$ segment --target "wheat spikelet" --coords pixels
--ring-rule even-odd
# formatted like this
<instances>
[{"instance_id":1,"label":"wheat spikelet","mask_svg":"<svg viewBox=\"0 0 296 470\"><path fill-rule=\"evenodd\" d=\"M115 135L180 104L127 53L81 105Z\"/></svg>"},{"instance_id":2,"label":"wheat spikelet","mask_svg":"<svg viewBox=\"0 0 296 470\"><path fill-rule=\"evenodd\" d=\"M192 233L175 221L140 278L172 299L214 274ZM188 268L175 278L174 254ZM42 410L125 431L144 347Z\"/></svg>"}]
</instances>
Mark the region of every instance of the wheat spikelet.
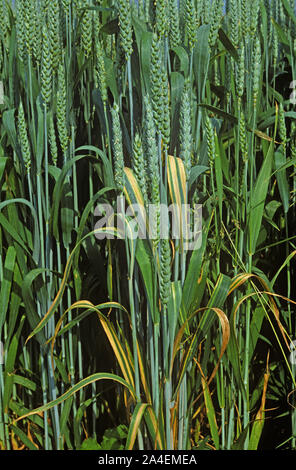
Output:
<instances>
[{"instance_id":1,"label":"wheat spikelet","mask_svg":"<svg viewBox=\"0 0 296 470\"><path fill-rule=\"evenodd\" d=\"M30 57L33 57L34 48L35 36L35 23L34 19L35 11L33 0L25 0L24 4L25 24L26 44L27 48L27 52Z\"/></svg>"},{"instance_id":2,"label":"wheat spikelet","mask_svg":"<svg viewBox=\"0 0 296 470\"><path fill-rule=\"evenodd\" d=\"M210 118L206 115L205 122L206 133L207 149L208 157L210 166L213 167L214 162L216 154L215 145L215 140L213 127Z\"/></svg>"},{"instance_id":3,"label":"wheat spikelet","mask_svg":"<svg viewBox=\"0 0 296 470\"><path fill-rule=\"evenodd\" d=\"M212 4L211 6L211 1L207 0L203 0L202 15L203 19L203 23L208 24L210 23L211 10Z\"/></svg>"},{"instance_id":4,"label":"wheat spikelet","mask_svg":"<svg viewBox=\"0 0 296 470\"><path fill-rule=\"evenodd\" d=\"M230 0L230 22L231 26L230 31L230 38L235 47L238 47L239 41L239 23L238 0Z\"/></svg>"},{"instance_id":5,"label":"wheat spikelet","mask_svg":"<svg viewBox=\"0 0 296 470\"><path fill-rule=\"evenodd\" d=\"M159 38L167 37L168 33L169 18L168 1L169 0L156 0L156 13L155 30Z\"/></svg>"},{"instance_id":6,"label":"wheat spikelet","mask_svg":"<svg viewBox=\"0 0 296 470\"><path fill-rule=\"evenodd\" d=\"M257 98L259 90L260 79L261 65L261 48L260 41L257 36L255 40L253 59L252 67L253 85L253 99L254 109L256 106L257 102Z\"/></svg>"},{"instance_id":7,"label":"wheat spikelet","mask_svg":"<svg viewBox=\"0 0 296 470\"><path fill-rule=\"evenodd\" d=\"M22 101L21 100L19 105L18 112L18 129L21 149L24 162L27 172L29 173L31 165L31 154L29 140L28 138L26 122L24 112Z\"/></svg>"},{"instance_id":8,"label":"wheat spikelet","mask_svg":"<svg viewBox=\"0 0 296 470\"><path fill-rule=\"evenodd\" d=\"M251 15L250 10L250 4L249 0L241 0L241 21L242 35L245 39L248 37L250 30Z\"/></svg>"},{"instance_id":9,"label":"wheat spikelet","mask_svg":"<svg viewBox=\"0 0 296 470\"><path fill-rule=\"evenodd\" d=\"M81 38L82 48L84 52L86 58L87 58L91 55L92 47L92 11L88 9L86 9L83 14L82 21L82 27Z\"/></svg>"},{"instance_id":10,"label":"wheat spikelet","mask_svg":"<svg viewBox=\"0 0 296 470\"><path fill-rule=\"evenodd\" d=\"M217 39L219 29L222 17L222 10L224 2L223 0L215 0L214 5L212 8L211 13L212 11L210 22L209 42L209 46L212 48L215 44Z\"/></svg>"},{"instance_id":11,"label":"wheat spikelet","mask_svg":"<svg viewBox=\"0 0 296 470\"><path fill-rule=\"evenodd\" d=\"M132 35L131 12L131 8L129 0L118 0L119 27L120 31L120 43L121 47L124 52L126 61L129 58L132 52Z\"/></svg>"},{"instance_id":12,"label":"wheat spikelet","mask_svg":"<svg viewBox=\"0 0 296 470\"><path fill-rule=\"evenodd\" d=\"M162 78L162 74L163 70L162 65L162 50L160 42L155 32L153 35L151 49L150 75L151 83L151 95L153 112L155 124L159 133L162 129L162 111L163 113L162 104L162 85L163 87Z\"/></svg>"},{"instance_id":13,"label":"wheat spikelet","mask_svg":"<svg viewBox=\"0 0 296 470\"><path fill-rule=\"evenodd\" d=\"M170 296L170 289L171 269L170 264L171 266L171 254L170 245L168 240L164 238L160 240L160 268L159 277L160 299L163 307L167 306Z\"/></svg>"},{"instance_id":14,"label":"wheat spikelet","mask_svg":"<svg viewBox=\"0 0 296 470\"><path fill-rule=\"evenodd\" d=\"M185 85L182 95L181 103L180 130L180 156L184 162L186 172L186 176L187 182L190 176L191 166L192 144L191 118L191 113L190 98L187 86Z\"/></svg>"},{"instance_id":15,"label":"wheat spikelet","mask_svg":"<svg viewBox=\"0 0 296 470\"><path fill-rule=\"evenodd\" d=\"M43 37L42 44L41 70L41 93L43 101L46 106L50 104L52 93L52 67L51 48L47 29L45 24L43 27L42 36Z\"/></svg>"},{"instance_id":16,"label":"wheat spikelet","mask_svg":"<svg viewBox=\"0 0 296 470\"><path fill-rule=\"evenodd\" d=\"M58 156L58 152L56 139L56 135L54 126L54 122L53 118L52 113L50 113L49 120L49 131L48 135L50 147L50 151L53 164L54 165L56 166L57 164Z\"/></svg>"},{"instance_id":17,"label":"wheat spikelet","mask_svg":"<svg viewBox=\"0 0 296 470\"><path fill-rule=\"evenodd\" d=\"M167 71L163 67L162 76L161 74L162 79L161 98L161 109L160 107L161 113L161 132L163 140L163 150L168 151L170 139L170 109L169 92L169 88Z\"/></svg>"},{"instance_id":18,"label":"wheat spikelet","mask_svg":"<svg viewBox=\"0 0 296 470\"><path fill-rule=\"evenodd\" d=\"M124 183L124 160L122 144L122 134L119 117L119 106L115 103L111 111L112 117L113 144L114 164L114 173L115 183L120 193L123 193Z\"/></svg>"},{"instance_id":19,"label":"wheat spikelet","mask_svg":"<svg viewBox=\"0 0 296 470\"><path fill-rule=\"evenodd\" d=\"M59 9L59 5L58 0L51 0L49 4L48 17L48 31L49 37L52 56L52 66L54 71L56 71L60 62L61 58L61 43L60 32Z\"/></svg>"},{"instance_id":20,"label":"wheat spikelet","mask_svg":"<svg viewBox=\"0 0 296 470\"><path fill-rule=\"evenodd\" d=\"M160 236L160 201L159 178L159 174L160 170L159 166L158 151L156 139L156 130L153 115L152 107L148 96L144 96L145 116L144 147L148 162L147 169L148 176L147 178L148 192L149 198L154 209L154 213L150 221L152 233L150 237L154 242L155 247L158 245Z\"/></svg>"},{"instance_id":21,"label":"wheat spikelet","mask_svg":"<svg viewBox=\"0 0 296 470\"><path fill-rule=\"evenodd\" d=\"M169 34L170 44L172 48L177 47L180 43L181 40L180 33L179 15L178 0L173 0L169 2L169 17L170 23Z\"/></svg>"},{"instance_id":22,"label":"wheat spikelet","mask_svg":"<svg viewBox=\"0 0 296 470\"><path fill-rule=\"evenodd\" d=\"M9 36L10 24L7 6L5 0L0 0L0 37L6 50L9 51Z\"/></svg>"},{"instance_id":23,"label":"wheat spikelet","mask_svg":"<svg viewBox=\"0 0 296 470\"><path fill-rule=\"evenodd\" d=\"M236 68L236 91L238 98L239 106L243 95L245 82L245 51L244 46L243 44L239 52L239 62Z\"/></svg>"},{"instance_id":24,"label":"wheat spikelet","mask_svg":"<svg viewBox=\"0 0 296 470\"><path fill-rule=\"evenodd\" d=\"M66 160L67 151L69 146L69 138L67 124L67 105L65 72L63 62L59 64L58 71L57 101L56 115L57 117L57 126L60 144L64 155L64 160Z\"/></svg>"},{"instance_id":25,"label":"wheat spikelet","mask_svg":"<svg viewBox=\"0 0 296 470\"><path fill-rule=\"evenodd\" d=\"M186 6L185 27L185 33L187 37L188 45L190 52L193 49L196 42L197 21L195 5L194 0L186 0Z\"/></svg>"}]
</instances>

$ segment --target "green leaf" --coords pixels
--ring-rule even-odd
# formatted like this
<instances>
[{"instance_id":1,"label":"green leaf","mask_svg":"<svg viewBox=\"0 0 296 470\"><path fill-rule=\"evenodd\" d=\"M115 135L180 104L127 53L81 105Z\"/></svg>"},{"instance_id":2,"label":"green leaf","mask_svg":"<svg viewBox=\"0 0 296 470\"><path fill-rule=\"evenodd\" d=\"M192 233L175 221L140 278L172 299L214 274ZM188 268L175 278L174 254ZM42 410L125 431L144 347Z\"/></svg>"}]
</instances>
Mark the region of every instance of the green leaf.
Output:
<instances>
[{"instance_id":1,"label":"green leaf","mask_svg":"<svg viewBox=\"0 0 296 470\"><path fill-rule=\"evenodd\" d=\"M116 18L103 25L100 29L100 31L108 35L117 33L119 30L118 22L118 18Z\"/></svg>"},{"instance_id":2,"label":"green leaf","mask_svg":"<svg viewBox=\"0 0 296 470\"><path fill-rule=\"evenodd\" d=\"M238 438L234 443L231 448L231 450L244 450L245 448L245 443L248 436L249 429L249 425L247 425L245 429L241 432Z\"/></svg>"},{"instance_id":3,"label":"green leaf","mask_svg":"<svg viewBox=\"0 0 296 470\"><path fill-rule=\"evenodd\" d=\"M192 166L188 183L189 189L195 183L198 177L209 169L209 167L201 165L197 165L193 167Z\"/></svg>"},{"instance_id":4,"label":"green leaf","mask_svg":"<svg viewBox=\"0 0 296 470\"><path fill-rule=\"evenodd\" d=\"M147 407L151 405L144 403L138 403L135 408L132 417L129 428L129 430L126 443L126 449L128 450L132 450L136 439L137 435L142 419Z\"/></svg>"},{"instance_id":5,"label":"green leaf","mask_svg":"<svg viewBox=\"0 0 296 470\"><path fill-rule=\"evenodd\" d=\"M74 218L73 199L73 195L72 186L68 178L63 185L63 194L61 200L61 225L63 241L64 246L68 247L70 245L72 236L72 231L74 227Z\"/></svg>"},{"instance_id":6,"label":"green leaf","mask_svg":"<svg viewBox=\"0 0 296 470\"><path fill-rule=\"evenodd\" d=\"M15 228L0 211L0 224L8 233L22 248L26 253L30 255L30 252L25 243L23 239L19 236L18 232Z\"/></svg>"},{"instance_id":7,"label":"green leaf","mask_svg":"<svg viewBox=\"0 0 296 470\"><path fill-rule=\"evenodd\" d=\"M204 290L205 285L202 281L204 272L206 272L206 268L205 265L203 266L206 247L207 245L207 229L202 232L202 243L200 248L193 251L191 255L186 275L183 289L182 300L182 307L180 311L182 323L194 312L199 305L201 301Z\"/></svg>"},{"instance_id":8,"label":"green leaf","mask_svg":"<svg viewBox=\"0 0 296 470\"><path fill-rule=\"evenodd\" d=\"M202 384L204 395L207 415L210 427L211 435L215 445L216 450L219 450L220 443L219 442L219 434L215 411L210 392L207 384L203 377L202 379Z\"/></svg>"},{"instance_id":9,"label":"green leaf","mask_svg":"<svg viewBox=\"0 0 296 470\"><path fill-rule=\"evenodd\" d=\"M6 361L5 366L4 392L3 397L3 408L7 411L9 406L9 402L12 394L14 379L14 374L13 374L15 363L17 353L19 345L19 340L22 329L24 323L25 317L23 316L20 321L17 331L13 337L11 342L8 348ZM7 347L7 345L4 346Z\"/></svg>"},{"instance_id":10,"label":"green leaf","mask_svg":"<svg viewBox=\"0 0 296 470\"><path fill-rule=\"evenodd\" d=\"M248 244L248 251L250 255L254 254L256 250L257 242L261 226L269 184L272 166L274 149L274 145L272 142L269 146L268 150L264 156L264 159L253 190L251 196L250 203L248 209L248 233L249 237Z\"/></svg>"},{"instance_id":11,"label":"green leaf","mask_svg":"<svg viewBox=\"0 0 296 470\"><path fill-rule=\"evenodd\" d=\"M81 446L79 450L85 451L98 450L102 450L102 448L98 443L96 439L97 438L88 438L83 441Z\"/></svg>"},{"instance_id":12,"label":"green leaf","mask_svg":"<svg viewBox=\"0 0 296 470\"><path fill-rule=\"evenodd\" d=\"M6 157L1 156L0 159L0 181L1 181L5 168L6 164L8 160L8 158Z\"/></svg>"},{"instance_id":13,"label":"green leaf","mask_svg":"<svg viewBox=\"0 0 296 470\"><path fill-rule=\"evenodd\" d=\"M202 102L208 70L210 56L209 43L208 38L209 40L210 25L203 25L198 28L196 35L196 45L193 52L193 68L198 91L198 101Z\"/></svg>"},{"instance_id":14,"label":"green leaf","mask_svg":"<svg viewBox=\"0 0 296 470\"><path fill-rule=\"evenodd\" d=\"M154 322L159 323L159 311L156 304L156 294L155 290L156 282L156 276L154 264L154 259L150 244L148 240L138 239L136 247L136 259L139 266L144 283L145 289L151 312L152 316Z\"/></svg>"},{"instance_id":15,"label":"green leaf","mask_svg":"<svg viewBox=\"0 0 296 470\"><path fill-rule=\"evenodd\" d=\"M22 294L26 310L26 315L30 325L33 330L38 324L41 318L38 316L36 304L36 297L34 300L33 293L32 285L35 279L36 280L39 275L47 271L43 268L40 268L29 271L24 278L22 285ZM37 339L40 344L45 344L46 341L44 333L40 331L37 335ZM35 288L35 296L38 291L40 290Z\"/></svg>"},{"instance_id":16,"label":"green leaf","mask_svg":"<svg viewBox=\"0 0 296 470\"><path fill-rule=\"evenodd\" d=\"M4 324L8 306L12 284L12 280L13 276L16 257L16 252L14 247L10 246L7 251L4 263L4 270L3 277L1 285L0 294L0 334Z\"/></svg>"},{"instance_id":17,"label":"green leaf","mask_svg":"<svg viewBox=\"0 0 296 470\"><path fill-rule=\"evenodd\" d=\"M172 50L176 55L178 59L180 64L178 68L179 71L183 73L185 77L188 76L189 68L189 58L188 54L186 50L183 46L180 45L173 48L172 49Z\"/></svg>"},{"instance_id":18,"label":"green leaf","mask_svg":"<svg viewBox=\"0 0 296 470\"><path fill-rule=\"evenodd\" d=\"M272 18L272 22L275 27L278 37L282 43L288 46L289 46L289 40L285 33L278 23Z\"/></svg>"},{"instance_id":19,"label":"green leaf","mask_svg":"<svg viewBox=\"0 0 296 470\"><path fill-rule=\"evenodd\" d=\"M75 385L73 386L66 392L56 399L30 411L24 415L16 419L15 422L35 414L41 413L50 409L64 402L80 390L85 387L97 381L104 380L110 380L116 382L125 387L129 390L132 396L134 396L134 391L132 388L124 379L117 375L109 373L95 373L83 379Z\"/></svg>"},{"instance_id":20,"label":"green leaf","mask_svg":"<svg viewBox=\"0 0 296 470\"><path fill-rule=\"evenodd\" d=\"M296 25L296 19L295 12L291 7L288 1L286 0L282 0L282 4L289 17L291 18L295 25Z\"/></svg>"},{"instance_id":21,"label":"green leaf","mask_svg":"<svg viewBox=\"0 0 296 470\"><path fill-rule=\"evenodd\" d=\"M36 391L37 388L36 383L29 379L25 377L23 377L19 375L14 374L13 377L13 381L14 383L22 386L23 387L33 391Z\"/></svg>"},{"instance_id":22,"label":"green leaf","mask_svg":"<svg viewBox=\"0 0 296 470\"><path fill-rule=\"evenodd\" d=\"M232 43L228 36L222 28L220 28L218 32L218 36L220 40L224 46L226 50L230 53L233 58L237 61L239 60L239 57L237 51L235 47Z\"/></svg>"},{"instance_id":23,"label":"green leaf","mask_svg":"<svg viewBox=\"0 0 296 470\"><path fill-rule=\"evenodd\" d=\"M17 143L16 135L15 120L15 109L9 109L11 110L4 111L2 119L3 125L7 133L10 140L12 146L17 153L22 162L23 162L18 144Z\"/></svg>"},{"instance_id":24,"label":"green leaf","mask_svg":"<svg viewBox=\"0 0 296 470\"><path fill-rule=\"evenodd\" d=\"M60 429L61 435L64 435L65 434L71 409L73 402L73 396L72 396L65 401L60 418Z\"/></svg>"},{"instance_id":25,"label":"green leaf","mask_svg":"<svg viewBox=\"0 0 296 470\"><path fill-rule=\"evenodd\" d=\"M140 56L141 66L140 68L141 78L145 92L150 94L150 58L151 46L153 34L151 31L144 31L141 36L140 51Z\"/></svg>"},{"instance_id":26,"label":"green leaf","mask_svg":"<svg viewBox=\"0 0 296 470\"><path fill-rule=\"evenodd\" d=\"M0 204L0 212L4 207L17 204L21 204L26 206L29 207L32 216L34 220L34 228L33 237L34 241L33 252L33 259L37 262L40 252L40 244L39 227L38 222L37 213L34 207L30 202L23 198L13 198L15 199L10 199L1 203Z\"/></svg>"},{"instance_id":27,"label":"green leaf","mask_svg":"<svg viewBox=\"0 0 296 470\"><path fill-rule=\"evenodd\" d=\"M218 136L215 133L216 153L216 157L214 163L215 169L216 183L218 199L219 211L220 215L220 219L222 222L222 214L223 192L223 183L222 164L222 159L220 153L220 148Z\"/></svg>"},{"instance_id":28,"label":"green leaf","mask_svg":"<svg viewBox=\"0 0 296 470\"><path fill-rule=\"evenodd\" d=\"M286 173L287 172L283 169L279 169L284 166L286 162L286 157L283 152L277 150L274 154L275 164L276 170L276 177L279 189L279 191L283 205L283 208L286 215L290 207L289 206L290 192L289 185Z\"/></svg>"},{"instance_id":29,"label":"green leaf","mask_svg":"<svg viewBox=\"0 0 296 470\"><path fill-rule=\"evenodd\" d=\"M29 450L34 451L38 450L38 448L29 438L23 431L16 426L12 425L11 426L12 431L16 434L23 443Z\"/></svg>"}]
</instances>

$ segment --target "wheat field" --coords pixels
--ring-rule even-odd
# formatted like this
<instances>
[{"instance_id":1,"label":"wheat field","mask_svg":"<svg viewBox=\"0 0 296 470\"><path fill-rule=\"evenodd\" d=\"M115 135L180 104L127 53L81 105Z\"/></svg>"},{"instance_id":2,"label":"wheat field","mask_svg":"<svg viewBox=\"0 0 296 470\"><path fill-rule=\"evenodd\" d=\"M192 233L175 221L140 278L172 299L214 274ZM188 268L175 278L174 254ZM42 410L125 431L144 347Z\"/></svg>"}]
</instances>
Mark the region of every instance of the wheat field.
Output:
<instances>
[{"instance_id":1,"label":"wheat field","mask_svg":"<svg viewBox=\"0 0 296 470\"><path fill-rule=\"evenodd\" d=\"M295 266L296 186L296 20L294 0L114 0L0 0L0 439L0 450L296 450L296 443Z\"/></svg>"}]
</instances>

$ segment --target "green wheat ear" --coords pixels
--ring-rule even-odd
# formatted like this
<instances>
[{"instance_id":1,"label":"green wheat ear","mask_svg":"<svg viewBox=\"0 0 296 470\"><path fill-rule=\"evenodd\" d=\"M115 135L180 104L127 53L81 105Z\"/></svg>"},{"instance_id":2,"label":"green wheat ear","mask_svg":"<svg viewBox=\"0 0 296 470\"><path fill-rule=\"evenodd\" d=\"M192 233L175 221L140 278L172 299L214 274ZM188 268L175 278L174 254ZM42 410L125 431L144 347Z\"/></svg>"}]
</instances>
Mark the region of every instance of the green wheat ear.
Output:
<instances>
[{"instance_id":1,"label":"green wheat ear","mask_svg":"<svg viewBox=\"0 0 296 470\"><path fill-rule=\"evenodd\" d=\"M214 131L210 118L206 115L205 122L206 133L207 149L208 157L210 166L213 167L214 162L216 153L215 148L215 142Z\"/></svg>"},{"instance_id":2,"label":"green wheat ear","mask_svg":"<svg viewBox=\"0 0 296 470\"><path fill-rule=\"evenodd\" d=\"M132 47L133 38L132 37L132 32L131 9L130 0L118 0L118 9L119 21L120 39L120 43L121 47L124 52L126 61L132 53L133 48Z\"/></svg>"},{"instance_id":3,"label":"green wheat ear","mask_svg":"<svg viewBox=\"0 0 296 470\"><path fill-rule=\"evenodd\" d=\"M23 62L26 58L25 54L26 50L26 38L25 23L23 20L24 13L23 2L22 0L16 0L15 9L16 7L16 32L17 44L18 58Z\"/></svg>"},{"instance_id":4,"label":"green wheat ear","mask_svg":"<svg viewBox=\"0 0 296 470\"><path fill-rule=\"evenodd\" d=\"M52 92L52 83L53 77L52 70L52 66L51 47L48 32L45 24L43 30L42 52L41 63L41 93L44 104L48 106L51 100Z\"/></svg>"},{"instance_id":5,"label":"green wheat ear","mask_svg":"<svg viewBox=\"0 0 296 470\"><path fill-rule=\"evenodd\" d=\"M156 16L155 31L156 31L159 38L167 37L168 34L169 16L168 0L156 0Z\"/></svg>"},{"instance_id":6,"label":"green wheat ear","mask_svg":"<svg viewBox=\"0 0 296 470\"><path fill-rule=\"evenodd\" d=\"M60 63L58 69L57 99L56 107L57 125L58 132L61 148L63 152L64 158L64 162L67 157L67 153L69 145L69 138L67 124L67 105L66 101L67 99L66 92L66 88L65 71L63 63Z\"/></svg>"},{"instance_id":7,"label":"green wheat ear","mask_svg":"<svg viewBox=\"0 0 296 470\"><path fill-rule=\"evenodd\" d=\"M84 12L82 19L82 27L81 38L82 48L84 52L86 58L87 58L91 55L92 47L92 23L93 25L92 18L93 14L91 10L87 9Z\"/></svg>"},{"instance_id":8,"label":"green wheat ear","mask_svg":"<svg viewBox=\"0 0 296 470\"><path fill-rule=\"evenodd\" d=\"M58 67L59 63L61 59L61 43L60 32L59 9L59 5L58 0L51 0L49 4L48 15L48 28L50 43L52 54L52 65L55 72Z\"/></svg>"},{"instance_id":9,"label":"green wheat ear","mask_svg":"<svg viewBox=\"0 0 296 470\"><path fill-rule=\"evenodd\" d=\"M50 113L49 120L49 135L48 135L50 147L50 151L52 159L54 166L57 166L58 154L57 144L56 139L56 135L54 126L54 122L53 118L52 113Z\"/></svg>"},{"instance_id":10,"label":"green wheat ear","mask_svg":"<svg viewBox=\"0 0 296 470\"><path fill-rule=\"evenodd\" d=\"M39 65L41 61L42 45L42 27L43 21L42 17L41 8L34 8L34 17L35 29L34 40L33 49L34 55L37 65Z\"/></svg>"},{"instance_id":11,"label":"green wheat ear","mask_svg":"<svg viewBox=\"0 0 296 470\"><path fill-rule=\"evenodd\" d=\"M184 162L186 172L186 176L187 182L190 176L191 166L192 147L193 143L192 139L191 118L191 113L190 96L187 85L185 85L183 90L181 102L180 123L180 156Z\"/></svg>"},{"instance_id":12,"label":"green wheat ear","mask_svg":"<svg viewBox=\"0 0 296 470\"><path fill-rule=\"evenodd\" d=\"M101 97L105 107L107 106L107 102L108 98L107 94L106 75L105 64L104 60L102 43L101 43L100 39L96 39L96 77L101 95Z\"/></svg>"},{"instance_id":13,"label":"green wheat ear","mask_svg":"<svg viewBox=\"0 0 296 470\"><path fill-rule=\"evenodd\" d=\"M68 16L70 13L71 0L62 0L62 3L65 14Z\"/></svg>"},{"instance_id":14,"label":"green wheat ear","mask_svg":"<svg viewBox=\"0 0 296 470\"><path fill-rule=\"evenodd\" d=\"M240 191L242 190L244 181L243 182L245 171L246 166L248 159L248 151L247 140L246 129L245 116L243 111L240 112L239 133L239 143L240 151L242 158L242 165L240 165Z\"/></svg>"},{"instance_id":15,"label":"green wheat ear","mask_svg":"<svg viewBox=\"0 0 296 470\"><path fill-rule=\"evenodd\" d=\"M253 85L253 102L254 108L256 107L258 94L259 90L260 81L261 63L261 48L260 41L258 37L256 37L254 47L254 51L252 67Z\"/></svg>"},{"instance_id":16,"label":"green wheat ear","mask_svg":"<svg viewBox=\"0 0 296 470\"><path fill-rule=\"evenodd\" d=\"M0 48L0 69L2 69L4 60L3 51L1 46Z\"/></svg>"},{"instance_id":17,"label":"green wheat ear","mask_svg":"<svg viewBox=\"0 0 296 470\"><path fill-rule=\"evenodd\" d=\"M114 164L114 177L116 186L120 193L123 193L124 185L124 159L122 143L122 133L120 124L119 113L119 106L115 103L111 111L112 119L113 142Z\"/></svg>"},{"instance_id":18,"label":"green wheat ear","mask_svg":"<svg viewBox=\"0 0 296 470\"><path fill-rule=\"evenodd\" d=\"M238 101L239 105L240 105L244 90L245 78L245 51L244 46L243 44L239 52L239 62L236 68L236 75L235 73L236 81L236 92L238 97Z\"/></svg>"},{"instance_id":19,"label":"green wheat ear","mask_svg":"<svg viewBox=\"0 0 296 470\"><path fill-rule=\"evenodd\" d=\"M163 308L167 306L170 296L170 290L171 268L171 251L170 247L169 240L165 238L160 240L160 267L159 278L160 298Z\"/></svg>"},{"instance_id":20,"label":"green wheat ear","mask_svg":"<svg viewBox=\"0 0 296 470\"><path fill-rule=\"evenodd\" d=\"M28 137L25 116L22 102L21 100L19 105L18 112L18 129L19 135L22 154L27 172L31 171L30 170L31 164L31 154L29 141Z\"/></svg>"},{"instance_id":21,"label":"green wheat ear","mask_svg":"<svg viewBox=\"0 0 296 470\"><path fill-rule=\"evenodd\" d=\"M151 90L151 97L154 120L156 127L158 132L161 133L162 129L163 99L163 77L162 54L163 50L161 47L161 43L156 33L154 33L152 38L151 51L150 68Z\"/></svg>"},{"instance_id":22,"label":"green wheat ear","mask_svg":"<svg viewBox=\"0 0 296 470\"><path fill-rule=\"evenodd\" d=\"M180 43L181 41L180 28L179 19L179 15L178 0L173 0L169 2L169 36L171 48L177 47Z\"/></svg>"},{"instance_id":23,"label":"green wheat ear","mask_svg":"<svg viewBox=\"0 0 296 470\"><path fill-rule=\"evenodd\" d=\"M161 118L161 132L163 140L163 150L168 151L170 139L170 108L169 89L168 76L167 71L163 66L162 73L162 77L161 100L161 111L162 109Z\"/></svg>"},{"instance_id":24,"label":"green wheat ear","mask_svg":"<svg viewBox=\"0 0 296 470\"><path fill-rule=\"evenodd\" d=\"M272 43L272 49L273 61L273 65L275 68L277 63L279 51L279 45L278 34L276 29L273 25Z\"/></svg>"},{"instance_id":25,"label":"green wheat ear","mask_svg":"<svg viewBox=\"0 0 296 470\"><path fill-rule=\"evenodd\" d=\"M260 4L260 0L254 0L252 3L251 21L250 26L251 37L253 38L255 37L258 25L259 11Z\"/></svg>"},{"instance_id":26,"label":"green wheat ear","mask_svg":"<svg viewBox=\"0 0 296 470\"><path fill-rule=\"evenodd\" d=\"M8 52L9 48L9 33L10 25L7 6L5 1L1 1L0 4L0 38L1 38L5 48Z\"/></svg>"},{"instance_id":27,"label":"green wheat ear","mask_svg":"<svg viewBox=\"0 0 296 470\"><path fill-rule=\"evenodd\" d=\"M230 0L230 26L231 24L230 33L230 38L234 46L237 48L239 43L239 17L238 4L238 0Z\"/></svg>"},{"instance_id":28,"label":"green wheat ear","mask_svg":"<svg viewBox=\"0 0 296 470\"><path fill-rule=\"evenodd\" d=\"M187 38L189 50L192 51L194 47L196 42L197 20L195 5L195 4L194 0L186 0L185 11L185 34Z\"/></svg>"},{"instance_id":29,"label":"green wheat ear","mask_svg":"<svg viewBox=\"0 0 296 470\"><path fill-rule=\"evenodd\" d=\"M211 13L210 25L209 40L209 45L212 49L216 43L219 29L222 17L222 11L224 3L224 0L214 0L214 6L212 6Z\"/></svg>"},{"instance_id":30,"label":"green wheat ear","mask_svg":"<svg viewBox=\"0 0 296 470\"><path fill-rule=\"evenodd\" d=\"M205 24L209 24L210 23L211 9L211 2L210 2L207 0L203 0L203 4L202 11L203 21Z\"/></svg>"},{"instance_id":31,"label":"green wheat ear","mask_svg":"<svg viewBox=\"0 0 296 470\"><path fill-rule=\"evenodd\" d=\"M26 44L27 48L28 56L33 57L34 46L35 38L35 22L33 21L35 13L33 0L28 0L25 5L24 11L25 23Z\"/></svg>"},{"instance_id":32,"label":"green wheat ear","mask_svg":"<svg viewBox=\"0 0 296 470\"><path fill-rule=\"evenodd\" d=\"M251 16L250 8L250 4L249 0L241 0L241 22L242 34L243 38L247 38L250 32Z\"/></svg>"},{"instance_id":33,"label":"green wheat ear","mask_svg":"<svg viewBox=\"0 0 296 470\"><path fill-rule=\"evenodd\" d=\"M158 151L156 137L156 130L153 115L152 107L148 96L144 96L145 113L144 130L144 147L145 155L147 156L148 188L149 199L155 210L154 218L150 222L153 235L150 238L154 240L154 244L155 248L159 244L160 230L160 200L159 177L160 171L159 164Z\"/></svg>"}]
</instances>

